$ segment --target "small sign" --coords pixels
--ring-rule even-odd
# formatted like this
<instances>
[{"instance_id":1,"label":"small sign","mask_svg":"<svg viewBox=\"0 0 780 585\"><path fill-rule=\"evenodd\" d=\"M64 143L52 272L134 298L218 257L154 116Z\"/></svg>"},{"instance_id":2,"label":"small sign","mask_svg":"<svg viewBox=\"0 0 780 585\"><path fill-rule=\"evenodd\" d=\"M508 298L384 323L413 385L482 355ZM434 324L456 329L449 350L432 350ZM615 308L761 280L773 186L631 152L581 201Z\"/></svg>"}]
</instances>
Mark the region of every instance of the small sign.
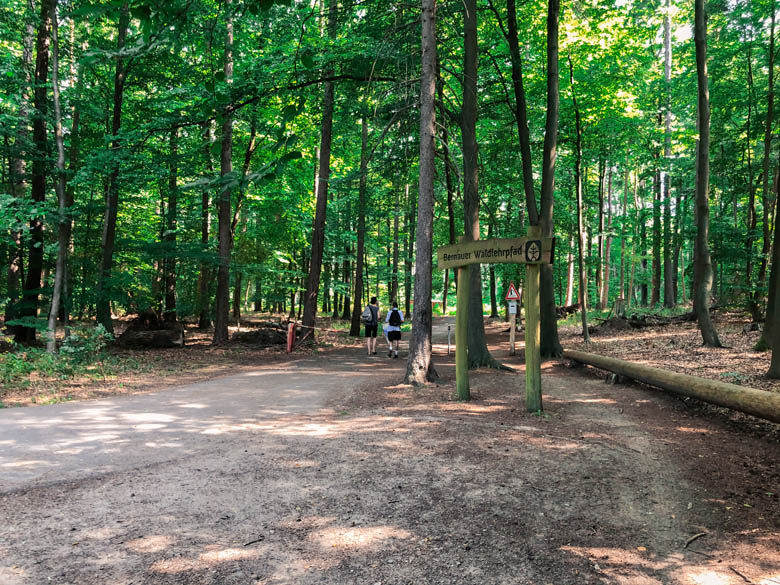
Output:
<instances>
[{"instance_id":1,"label":"small sign","mask_svg":"<svg viewBox=\"0 0 780 585\"><path fill-rule=\"evenodd\" d=\"M508 306L508 314L513 315L517 314L517 302L515 301L509 301Z\"/></svg>"},{"instance_id":2,"label":"small sign","mask_svg":"<svg viewBox=\"0 0 780 585\"><path fill-rule=\"evenodd\" d=\"M514 283L510 283L508 290L505 296L505 300L510 301L516 301L520 300L520 295L515 286Z\"/></svg>"}]
</instances>

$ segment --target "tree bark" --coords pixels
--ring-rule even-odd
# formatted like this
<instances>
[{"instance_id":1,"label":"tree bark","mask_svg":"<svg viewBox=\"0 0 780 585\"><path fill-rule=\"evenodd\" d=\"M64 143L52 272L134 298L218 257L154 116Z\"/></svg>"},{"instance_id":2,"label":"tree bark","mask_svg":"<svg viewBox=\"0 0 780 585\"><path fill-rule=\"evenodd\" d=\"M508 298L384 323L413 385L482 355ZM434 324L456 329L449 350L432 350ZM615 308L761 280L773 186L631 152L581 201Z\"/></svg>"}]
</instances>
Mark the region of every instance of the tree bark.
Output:
<instances>
[{"instance_id":1,"label":"tree bark","mask_svg":"<svg viewBox=\"0 0 780 585\"><path fill-rule=\"evenodd\" d=\"M417 215L415 273L414 286L414 303L410 349L405 379L407 383L419 385L437 378L432 359L432 305L433 206L434 202L435 149L434 141L435 131L436 53L436 0L422 0L422 38L421 42L422 64L420 99L420 140L419 179Z\"/></svg>"},{"instance_id":2,"label":"tree bark","mask_svg":"<svg viewBox=\"0 0 780 585\"><path fill-rule=\"evenodd\" d=\"M225 109L223 115L220 162L220 176L224 182L220 184L220 191L218 201L218 253L217 286L215 302L215 318L212 345L225 344L229 340L228 323L229 317L230 265L232 245L232 218L231 189L225 177L232 173L232 114ZM234 63L233 58L233 20L231 0L226 0L226 35L224 55L224 72L226 84L232 83Z\"/></svg>"},{"instance_id":3,"label":"tree bark","mask_svg":"<svg viewBox=\"0 0 780 585\"><path fill-rule=\"evenodd\" d=\"M698 86L698 123L699 137L696 154L696 216L697 232L695 240L694 278L695 282L694 309L705 346L722 347L710 316L709 305L713 278L708 239L709 221L709 210L708 193L709 171L710 115L707 62L707 19L703 0L695 0L695 23L694 30Z\"/></svg>"},{"instance_id":4,"label":"tree bark","mask_svg":"<svg viewBox=\"0 0 780 585\"><path fill-rule=\"evenodd\" d=\"M176 127L170 132L169 143L170 156L166 214L166 226L163 240L165 244L164 281L165 298L163 315L166 322L173 323L177 321L176 297L176 244L177 240L178 188L177 184L178 178L178 145L179 131Z\"/></svg>"},{"instance_id":5,"label":"tree bark","mask_svg":"<svg viewBox=\"0 0 780 585\"><path fill-rule=\"evenodd\" d=\"M209 308L209 294L210 266L206 260L201 260L198 281L198 303L199 315L198 328L202 330L207 329L211 326L211 320ZM210 211L210 198L208 189L204 189L201 194L201 210L200 225L202 254L207 252L209 241L211 216ZM212 128L210 123L206 123L204 150L209 177L212 177L214 172L211 153L211 146L214 141Z\"/></svg>"},{"instance_id":6,"label":"tree bark","mask_svg":"<svg viewBox=\"0 0 780 585\"><path fill-rule=\"evenodd\" d=\"M554 207L554 181L556 158L559 109L558 27L560 7L560 0L548 0L547 32L547 105L540 204L540 222L543 237L554 237L553 211ZM562 355L562 347L559 340L557 325L557 314L554 296L552 264L542 264L540 268L540 351L542 357L558 357Z\"/></svg>"},{"instance_id":7,"label":"tree bark","mask_svg":"<svg viewBox=\"0 0 780 585\"><path fill-rule=\"evenodd\" d=\"M57 173L55 188L58 204L58 247L56 263L54 284L48 320L46 349L48 353L56 353L56 327L66 272L67 253L70 240L70 223L67 217L66 183L65 168L65 157L59 84L59 30L57 16L57 1L53 0L51 7L52 35L52 80L55 129L55 138L57 153L56 165Z\"/></svg>"},{"instance_id":8,"label":"tree bark","mask_svg":"<svg viewBox=\"0 0 780 585\"><path fill-rule=\"evenodd\" d=\"M106 192L105 210L101 246L101 259L97 290L96 310L98 322L102 324L109 333L114 333L111 311L111 286L110 282L113 263L118 207L120 160L114 160L108 179L108 184ZM126 76L126 68L124 58L118 57L116 61L113 96L112 133L113 138L110 146L116 158L122 145L118 135L121 129L123 99ZM121 8L119 17L117 49L120 53L125 45L130 16L128 3L124 3Z\"/></svg>"},{"instance_id":9,"label":"tree bark","mask_svg":"<svg viewBox=\"0 0 780 585\"><path fill-rule=\"evenodd\" d=\"M766 276L767 263L770 252L770 211L771 205L769 195L770 162L774 101L774 62L775 44L774 37L776 21L774 6L771 11L769 52L768 59L768 84L767 111L764 138L764 150L762 164L763 179L762 188L762 203L763 207L762 222L762 232L763 238L761 258L757 279L757 283L763 283ZM773 336L765 329L761 339L770 344ZM754 298L757 305L760 297L760 291L755 291ZM771 327L767 313L767 326ZM767 312L770 304L768 299Z\"/></svg>"},{"instance_id":10,"label":"tree bark","mask_svg":"<svg viewBox=\"0 0 780 585\"><path fill-rule=\"evenodd\" d=\"M465 222L465 241L480 240L478 174L478 147L476 137L476 126L478 111L477 78L478 72L478 52L476 0L464 0L464 39L463 94L460 122L462 131L463 175L464 191L463 195ZM498 365L490 354L486 344L484 328L481 268L479 264L473 264L468 267L470 275L470 290L468 314L468 367L473 368Z\"/></svg>"},{"instance_id":11,"label":"tree bark","mask_svg":"<svg viewBox=\"0 0 780 585\"><path fill-rule=\"evenodd\" d=\"M577 247L579 284L581 308L580 310L583 330L583 338L586 343L590 342L587 311L587 277L584 250L585 246L584 239L585 234L583 216L583 197L581 168L582 164L582 133L580 112L577 104L573 74L573 66L570 54L568 57L570 73L570 85L572 89L572 101L575 114L575 128L576 132L575 145L575 180L577 215Z\"/></svg>"},{"instance_id":12,"label":"tree bark","mask_svg":"<svg viewBox=\"0 0 780 585\"><path fill-rule=\"evenodd\" d=\"M53 0L42 0L40 17L36 40L36 61L34 79L34 90L33 138L35 153L32 166L31 197L33 202L40 204L45 201L47 172L47 152L46 119L48 110L47 95L49 60L51 36L51 16ZM43 265L44 242L43 233L43 217L36 217L30 220L29 245L27 269L21 304L18 316L23 319L33 319L37 317ZM34 343L36 338L36 329L31 326L23 326L16 327L14 340L18 343Z\"/></svg>"},{"instance_id":13,"label":"tree bark","mask_svg":"<svg viewBox=\"0 0 780 585\"><path fill-rule=\"evenodd\" d=\"M363 281L366 224L365 220L366 208L368 155L367 147L368 125L367 114L364 108L361 120L361 155L358 200L358 217L357 244L354 283L354 302L351 321L350 336L359 336L361 327L360 317L362 312L363 296Z\"/></svg>"},{"instance_id":14,"label":"tree bark","mask_svg":"<svg viewBox=\"0 0 780 585\"><path fill-rule=\"evenodd\" d=\"M663 188L664 222L663 263L664 295L664 306L670 308L675 306L675 283L672 258L673 250L671 207L671 183L670 176L671 170L672 140L671 121L672 117L671 106L671 73L672 59L671 36L671 0L665 0L664 31L664 70L665 92L664 115L665 126L664 135L664 159L662 175Z\"/></svg>"},{"instance_id":15,"label":"tree bark","mask_svg":"<svg viewBox=\"0 0 780 585\"><path fill-rule=\"evenodd\" d=\"M9 158L9 172L15 206L25 198L27 186L25 150L29 136L29 128L30 106L33 105L30 93L32 86L32 76L30 72L33 53L33 45L36 34L32 8L26 17L21 66L24 74L25 84L20 100L18 119L18 127L15 140L15 155ZM17 306L24 283L24 254L21 230L13 230L10 235L9 258L6 279L8 301L6 305L4 318L6 323L16 318L20 307ZM18 326L9 326L6 333L15 335L20 330Z\"/></svg>"},{"instance_id":16,"label":"tree bark","mask_svg":"<svg viewBox=\"0 0 780 585\"><path fill-rule=\"evenodd\" d=\"M322 108L320 152L315 217L312 231L311 248L311 256L304 300L303 317L303 336L313 336L317 310L317 302L324 244L327 204L330 172L330 157L331 151L335 88L333 81L326 81L324 85ZM332 42L336 37L337 15L338 11L337 0L329 0L328 25L328 36ZM331 69L325 72L326 77L332 76L335 71Z\"/></svg>"}]
</instances>

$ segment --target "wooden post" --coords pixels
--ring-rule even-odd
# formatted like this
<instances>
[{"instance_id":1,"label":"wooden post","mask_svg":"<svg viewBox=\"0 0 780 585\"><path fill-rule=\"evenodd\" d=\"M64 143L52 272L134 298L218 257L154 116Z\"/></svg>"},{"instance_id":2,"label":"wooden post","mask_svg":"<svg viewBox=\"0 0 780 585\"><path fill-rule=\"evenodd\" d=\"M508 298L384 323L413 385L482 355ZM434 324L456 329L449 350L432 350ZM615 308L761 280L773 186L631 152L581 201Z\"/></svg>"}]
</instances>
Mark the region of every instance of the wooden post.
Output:
<instances>
[{"instance_id":1,"label":"wooden post","mask_svg":"<svg viewBox=\"0 0 780 585\"><path fill-rule=\"evenodd\" d=\"M468 369L467 337L469 293L470 285L469 266L461 266L458 270L458 282L455 337L456 341L456 385L458 400L470 400L470 391Z\"/></svg>"},{"instance_id":2,"label":"wooden post","mask_svg":"<svg viewBox=\"0 0 780 585\"><path fill-rule=\"evenodd\" d=\"M525 355L526 377L526 411L531 412L542 412L541 374L540 331L540 265L528 263L526 267L526 285L524 294L526 322L525 329ZM541 226L530 226L528 230L528 238L541 237Z\"/></svg>"}]
</instances>

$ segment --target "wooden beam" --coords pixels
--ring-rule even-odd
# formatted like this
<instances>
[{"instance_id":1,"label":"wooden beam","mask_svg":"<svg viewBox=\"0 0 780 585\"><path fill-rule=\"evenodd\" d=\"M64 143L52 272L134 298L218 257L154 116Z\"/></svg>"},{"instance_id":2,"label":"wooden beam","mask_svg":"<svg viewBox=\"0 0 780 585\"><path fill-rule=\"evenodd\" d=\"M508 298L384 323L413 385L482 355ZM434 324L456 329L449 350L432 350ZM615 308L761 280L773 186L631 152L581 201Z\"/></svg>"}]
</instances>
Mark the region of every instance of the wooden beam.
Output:
<instances>
[{"instance_id":1,"label":"wooden beam","mask_svg":"<svg viewBox=\"0 0 780 585\"><path fill-rule=\"evenodd\" d=\"M629 378L679 394L735 410L780 424L780 393L771 392L669 371L590 353L564 349L563 356L572 360L616 373Z\"/></svg>"}]
</instances>

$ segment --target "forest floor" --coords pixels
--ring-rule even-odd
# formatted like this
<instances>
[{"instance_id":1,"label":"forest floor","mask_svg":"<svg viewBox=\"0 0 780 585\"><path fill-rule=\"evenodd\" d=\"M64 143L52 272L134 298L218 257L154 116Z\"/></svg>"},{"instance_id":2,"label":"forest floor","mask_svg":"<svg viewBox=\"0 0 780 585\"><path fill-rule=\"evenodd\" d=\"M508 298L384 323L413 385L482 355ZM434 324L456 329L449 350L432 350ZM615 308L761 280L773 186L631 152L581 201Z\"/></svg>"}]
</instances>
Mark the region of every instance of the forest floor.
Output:
<instances>
[{"instance_id":1,"label":"forest floor","mask_svg":"<svg viewBox=\"0 0 780 585\"><path fill-rule=\"evenodd\" d=\"M780 585L780 427L637 385L605 384L598 371L550 362L543 365L544 415L524 412L522 356L508 356L506 324L492 321L487 328L492 353L516 371L479 370L471 373L472 402L454 401L454 354L446 355L446 320L436 320L434 352L440 382L418 390L401 383L405 362L382 355L366 357L356 344L292 356L257 357L244 373L172 390L88 402L0 410L0 518L0 582L11 585L40 583L194 585L368 584L689 585ZM621 348L639 360L650 343L669 344L667 339ZM23 435L39 428L41 445L23 446ZM564 346L574 347L577 330L563 331ZM688 339L681 330L674 344Z\"/></svg>"}]
</instances>

